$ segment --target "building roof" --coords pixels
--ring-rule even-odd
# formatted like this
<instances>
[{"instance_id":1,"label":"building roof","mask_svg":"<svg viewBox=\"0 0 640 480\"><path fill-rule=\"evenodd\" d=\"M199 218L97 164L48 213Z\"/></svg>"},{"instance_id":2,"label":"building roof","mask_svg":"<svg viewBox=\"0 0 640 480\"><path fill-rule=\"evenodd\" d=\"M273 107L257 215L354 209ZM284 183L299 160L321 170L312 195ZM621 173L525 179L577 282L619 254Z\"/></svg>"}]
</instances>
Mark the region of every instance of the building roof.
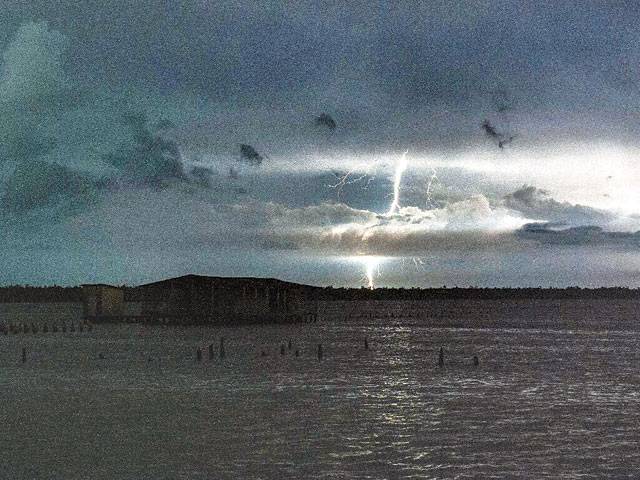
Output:
<instances>
[{"instance_id":1,"label":"building roof","mask_svg":"<svg viewBox=\"0 0 640 480\"><path fill-rule=\"evenodd\" d=\"M171 278L149 283L140 285L136 288L159 286L169 283L179 283L188 282L206 284L217 284L238 285L277 285L300 288L318 288L302 284L294 283L272 278L244 277L219 277L191 274L182 276Z\"/></svg>"}]
</instances>

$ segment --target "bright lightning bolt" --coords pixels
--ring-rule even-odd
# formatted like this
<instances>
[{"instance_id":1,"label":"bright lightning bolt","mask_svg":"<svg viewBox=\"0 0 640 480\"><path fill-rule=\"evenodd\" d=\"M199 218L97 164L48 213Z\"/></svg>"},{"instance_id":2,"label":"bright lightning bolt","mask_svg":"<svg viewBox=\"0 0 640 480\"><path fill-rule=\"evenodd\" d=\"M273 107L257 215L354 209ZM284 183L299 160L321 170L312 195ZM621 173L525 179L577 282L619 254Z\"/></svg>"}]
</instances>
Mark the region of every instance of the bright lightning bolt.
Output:
<instances>
[{"instance_id":1,"label":"bright lightning bolt","mask_svg":"<svg viewBox=\"0 0 640 480\"><path fill-rule=\"evenodd\" d=\"M375 178L377 169L377 161L375 164L365 163L360 164L345 173L341 174L334 172L337 180L336 183L325 185L329 188L336 189L338 198L339 198L344 188L349 185L364 182L362 189L366 190ZM365 172L361 174L356 174L356 172L361 172Z\"/></svg>"},{"instance_id":2,"label":"bright lightning bolt","mask_svg":"<svg viewBox=\"0 0 640 480\"><path fill-rule=\"evenodd\" d=\"M426 197L426 204L427 208L431 208L433 205L432 206L431 189L432 187L434 182L438 180L437 173L434 167L432 167L432 172L427 184Z\"/></svg>"},{"instance_id":3,"label":"bright lightning bolt","mask_svg":"<svg viewBox=\"0 0 640 480\"><path fill-rule=\"evenodd\" d=\"M394 177L394 196L388 212L385 214L388 216L392 216L399 210L400 188L403 174L408 166L406 158L408 151L407 149L402 155L396 166ZM380 275L380 271L379 267L382 259L378 257L366 256L360 258L365 267L365 273L363 279L367 284L367 288L373 290L375 287L374 278ZM342 180L344 185L349 174L347 174Z\"/></svg>"},{"instance_id":4,"label":"bright lightning bolt","mask_svg":"<svg viewBox=\"0 0 640 480\"><path fill-rule=\"evenodd\" d=\"M391 216L397 212L399 208L400 187L403 174L407 167L406 157L408 150L403 153L403 154L396 167L394 178L394 195L393 200L390 206L389 210L386 215Z\"/></svg>"},{"instance_id":5,"label":"bright lightning bolt","mask_svg":"<svg viewBox=\"0 0 640 480\"><path fill-rule=\"evenodd\" d=\"M355 178L350 179L353 173L353 169L342 176L338 177L338 182L332 185L328 185L329 188L332 188L337 190L339 196L343 189L346 185L350 185L361 181L368 177L369 175L365 173ZM366 186L368 186L370 182L370 179L369 181Z\"/></svg>"},{"instance_id":6,"label":"bright lightning bolt","mask_svg":"<svg viewBox=\"0 0 640 480\"><path fill-rule=\"evenodd\" d=\"M365 266L365 274L363 278L367 283L367 288L373 290L375 287L374 281L375 277L380 275L380 271L379 267L380 265L381 259L371 256L360 257Z\"/></svg>"},{"instance_id":7,"label":"bright lightning bolt","mask_svg":"<svg viewBox=\"0 0 640 480\"><path fill-rule=\"evenodd\" d=\"M408 167L407 156L408 150L402 154L395 167L393 186L393 200L385 216L393 216L400 210L400 192L403 174ZM385 258L382 257L364 255L362 256L351 257L351 259L357 261L363 265L365 270L362 279L366 284L367 288L373 290L375 287L375 278L380 275L380 265ZM337 189L339 195L343 188L347 185L359 182L368 177L367 187L373 179L372 175L364 174L354 178L350 178L353 174L354 170L350 170L345 174L338 177L338 182L328 187ZM435 168L432 168L432 173L427 185L427 204L431 204L431 189L434 182L438 179ZM413 257L412 260L416 269L424 269L425 262L420 257ZM403 269L405 260L403 257L402 261ZM373 223L372 227L377 225Z\"/></svg>"}]
</instances>

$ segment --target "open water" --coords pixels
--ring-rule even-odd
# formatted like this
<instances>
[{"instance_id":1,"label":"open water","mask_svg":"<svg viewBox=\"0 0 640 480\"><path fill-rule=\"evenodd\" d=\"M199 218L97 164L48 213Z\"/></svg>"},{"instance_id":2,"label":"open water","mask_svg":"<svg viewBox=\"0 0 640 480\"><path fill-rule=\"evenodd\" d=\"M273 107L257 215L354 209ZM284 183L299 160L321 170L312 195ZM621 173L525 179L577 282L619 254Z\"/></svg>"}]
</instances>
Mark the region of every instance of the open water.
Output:
<instances>
[{"instance_id":1,"label":"open water","mask_svg":"<svg viewBox=\"0 0 640 480\"><path fill-rule=\"evenodd\" d=\"M564 328L562 321L542 328L469 328L434 326L428 315L409 318L388 318L388 312L372 318L333 319L312 324L225 328L168 328L127 325L98 326L91 331L0 336L0 479L168 479L533 478L638 478L640 474L640 334L633 318L636 310L603 304L600 310L589 309L583 328ZM445 368L436 365L440 346L445 350ZM219 338L225 337L225 359L219 358ZM323 343L323 360L317 359L317 345ZM196 362L196 348L202 348L203 362ZM527 309L516 309L511 324ZM208 344L213 344L214 358L208 359ZM27 352L27 363L20 361L23 346ZM478 355L481 365L473 367L472 356Z\"/></svg>"}]
</instances>

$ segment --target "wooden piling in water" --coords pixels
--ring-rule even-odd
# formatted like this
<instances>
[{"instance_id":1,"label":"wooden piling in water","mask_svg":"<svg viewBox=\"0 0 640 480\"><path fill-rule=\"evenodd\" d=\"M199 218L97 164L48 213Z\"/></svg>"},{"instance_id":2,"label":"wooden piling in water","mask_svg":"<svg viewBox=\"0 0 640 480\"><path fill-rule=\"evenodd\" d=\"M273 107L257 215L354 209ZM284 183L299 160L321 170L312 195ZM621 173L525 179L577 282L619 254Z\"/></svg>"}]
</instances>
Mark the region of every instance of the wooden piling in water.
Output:
<instances>
[{"instance_id":1,"label":"wooden piling in water","mask_svg":"<svg viewBox=\"0 0 640 480\"><path fill-rule=\"evenodd\" d=\"M367 337L365 337L364 340L364 346L365 350L369 350L369 346Z\"/></svg>"},{"instance_id":2,"label":"wooden piling in water","mask_svg":"<svg viewBox=\"0 0 640 480\"><path fill-rule=\"evenodd\" d=\"M22 363L26 363L26 349L24 346L22 349Z\"/></svg>"},{"instance_id":3,"label":"wooden piling in water","mask_svg":"<svg viewBox=\"0 0 640 480\"><path fill-rule=\"evenodd\" d=\"M224 337L221 337L220 342L220 350L219 354L221 359L224 359L226 355L224 344Z\"/></svg>"},{"instance_id":4,"label":"wooden piling in water","mask_svg":"<svg viewBox=\"0 0 640 480\"><path fill-rule=\"evenodd\" d=\"M292 348L292 341L293 340L289 339L288 344L288 349L291 350Z\"/></svg>"},{"instance_id":5,"label":"wooden piling in water","mask_svg":"<svg viewBox=\"0 0 640 480\"><path fill-rule=\"evenodd\" d=\"M323 353L322 344L318 344L318 348L317 353L318 360L322 360L323 358Z\"/></svg>"},{"instance_id":6,"label":"wooden piling in water","mask_svg":"<svg viewBox=\"0 0 640 480\"><path fill-rule=\"evenodd\" d=\"M474 354L473 360L473 364L475 367L479 366L479 360L477 356L475 355Z\"/></svg>"},{"instance_id":7,"label":"wooden piling in water","mask_svg":"<svg viewBox=\"0 0 640 480\"><path fill-rule=\"evenodd\" d=\"M441 369L444 365L444 352L443 347L441 347L439 353L439 355L438 364Z\"/></svg>"},{"instance_id":8,"label":"wooden piling in water","mask_svg":"<svg viewBox=\"0 0 640 480\"><path fill-rule=\"evenodd\" d=\"M285 347L283 343L280 348L280 353L281 355L285 355Z\"/></svg>"},{"instance_id":9,"label":"wooden piling in water","mask_svg":"<svg viewBox=\"0 0 640 480\"><path fill-rule=\"evenodd\" d=\"M295 356L298 357L299 357L299 350L296 349L295 352Z\"/></svg>"},{"instance_id":10,"label":"wooden piling in water","mask_svg":"<svg viewBox=\"0 0 640 480\"><path fill-rule=\"evenodd\" d=\"M201 362L202 360L202 351L200 347L198 347L196 351L196 360L197 362Z\"/></svg>"},{"instance_id":11,"label":"wooden piling in water","mask_svg":"<svg viewBox=\"0 0 640 480\"><path fill-rule=\"evenodd\" d=\"M214 353L213 344L209 344L208 349L208 356L209 360L213 360L214 356Z\"/></svg>"}]
</instances>

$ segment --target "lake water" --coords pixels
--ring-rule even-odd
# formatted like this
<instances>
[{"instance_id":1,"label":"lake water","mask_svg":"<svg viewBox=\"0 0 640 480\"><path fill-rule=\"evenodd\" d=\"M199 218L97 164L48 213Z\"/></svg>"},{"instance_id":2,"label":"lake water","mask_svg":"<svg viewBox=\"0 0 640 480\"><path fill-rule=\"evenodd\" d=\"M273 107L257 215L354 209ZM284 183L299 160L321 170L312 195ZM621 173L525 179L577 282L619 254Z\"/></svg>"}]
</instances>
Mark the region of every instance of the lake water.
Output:
<instances>
[{"instance_id":1,"label":"lake water","mask_svg":"<svg viewBox=\"0 0 640 480\"><path fill-rule=\"evenodd\" d=\"M379 307L361 307L384 318L341 319L301 325L230 328L165 328L134 325L97 326L93 331L0 336L0 479L241 479L464 478L637 478L640 466L640 337L633 308L604 302L597 310L589 306L584 328L564 328L564 322L542 328L447 328L435 317L390 318ZM225 338L226 358L217 358L220 336ZM550 318L558 314L554 308L537 305L535 315L548 310ZM440 346L445 348L445 368L436 366ZM280 355L280 346L292 339L293 348ZM324 360L317 361L317 344L323 343ZM203 348L203 362L194 360L197 346ZM207 347L212 342L216 357L209 362ZM513 308L512 322L527 312ZM27 363L21 364L21 347L27 348ZM481 365L473 367L472 356L478 355ZM371 349L363 349L365 335Z\"/></svg>"}]
</instances>

